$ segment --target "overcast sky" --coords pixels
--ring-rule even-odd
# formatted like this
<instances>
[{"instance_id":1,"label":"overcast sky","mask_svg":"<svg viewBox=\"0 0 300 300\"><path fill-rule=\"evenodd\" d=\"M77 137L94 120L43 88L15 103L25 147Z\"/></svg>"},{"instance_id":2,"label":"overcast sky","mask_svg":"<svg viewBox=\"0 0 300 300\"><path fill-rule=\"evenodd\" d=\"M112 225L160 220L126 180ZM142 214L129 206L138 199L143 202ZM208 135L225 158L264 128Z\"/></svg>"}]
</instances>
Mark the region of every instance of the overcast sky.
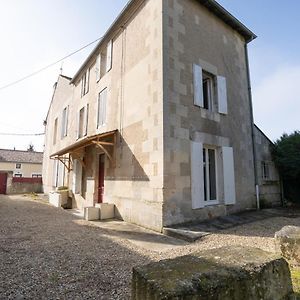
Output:
<instances>
[{"instance_id":1,"label":"overcast sky","mask_svg":"<svg viewBox=\"0 0 300 300\"><path fill-rule=\"evenodd\" d=\"M127 2L126 0L0 0L0 34L1 38L0 61L0 133L40 133L44 131L43 124L51 99L53 86L60 72L61 64L56 65L46 71L1 91L2 87L23 77L59 59L102 36L112 22ZM300 1L296 0L281 1L267 0L219 0L221 4L253 31L258 35L258 39L249 45L249 53L250 59L255 121L266 134L273 140L278 139L283 132L289 133L300 128L299 122L300 102L298 88L300 84L300 42L298 30L300 29ZM43 150L43 137L21 137L0 135L0 148L21 149L26 149L31 142L37 150ZM72 77L88 54L95 46L91 46L85 50L63 62L63 74Z\"/></svg>"}]
</instances>

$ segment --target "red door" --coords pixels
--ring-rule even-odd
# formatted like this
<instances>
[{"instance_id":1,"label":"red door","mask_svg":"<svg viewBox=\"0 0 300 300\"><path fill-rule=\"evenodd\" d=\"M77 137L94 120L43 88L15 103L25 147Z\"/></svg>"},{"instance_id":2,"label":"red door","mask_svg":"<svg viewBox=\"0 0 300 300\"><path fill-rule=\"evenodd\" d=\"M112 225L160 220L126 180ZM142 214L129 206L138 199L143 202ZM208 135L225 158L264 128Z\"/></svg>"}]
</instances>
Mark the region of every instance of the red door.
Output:
<instances>
[{"instance_id":1,"label":"red door","mask_svg":"<svg viewBox=\"0 0 300 300\"><path fill-rule=\"evenodd\" d=\"M103 203L104 187L104 181L105 159L105 155L103 154L104 155L100 155L99 160L99 170L98 193L98 203Z\"/></svg>"},{"instance_id":2,"label":"red door","mask_svg":"<svg viewBox=\"0 0 300 300\"><path fill-rule=\"evenodd\" d=\"M0 194L6 194L7 178L7 174L5 173L0 173Z\"/></svg>"}]
</instances>

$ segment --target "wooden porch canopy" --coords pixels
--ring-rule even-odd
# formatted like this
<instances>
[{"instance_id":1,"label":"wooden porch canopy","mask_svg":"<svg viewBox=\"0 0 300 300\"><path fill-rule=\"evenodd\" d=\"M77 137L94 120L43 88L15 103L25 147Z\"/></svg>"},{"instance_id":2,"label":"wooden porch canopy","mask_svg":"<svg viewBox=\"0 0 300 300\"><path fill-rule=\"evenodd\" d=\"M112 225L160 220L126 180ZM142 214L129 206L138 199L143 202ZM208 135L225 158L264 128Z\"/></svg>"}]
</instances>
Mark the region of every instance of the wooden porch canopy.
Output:
<instances>
[{"instance_id":1,"label":"wooden porch canopy","mask_svg":"<svg viewBox=\"0 0 300 300\"><path fill-rule=\"evenodd\" d=\"M107 156L113 167L115 164L115 160L116 144L117 134L118 130L108 132L99 134L84 138L69 146L51 155L50 158L58 160L62 162L69 172L72 170L71 162L71 158L79 160L83 167L86 167L81 157L81 150L89 146L94 145L104 152Z\"/></svg>"}]
</instances>

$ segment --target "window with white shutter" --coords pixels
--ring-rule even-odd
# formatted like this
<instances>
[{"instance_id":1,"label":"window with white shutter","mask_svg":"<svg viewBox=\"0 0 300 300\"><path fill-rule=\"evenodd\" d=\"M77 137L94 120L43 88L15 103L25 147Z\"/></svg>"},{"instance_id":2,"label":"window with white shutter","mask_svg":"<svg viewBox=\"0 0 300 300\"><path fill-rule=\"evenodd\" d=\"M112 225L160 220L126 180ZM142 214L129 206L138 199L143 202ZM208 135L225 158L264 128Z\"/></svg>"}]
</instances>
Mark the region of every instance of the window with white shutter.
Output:
<instances>
[{"instance_id":1,"label":"window with white shutter","mask_svg":"<svg viewBox=\"0 0 300 300\"><path fill-rule=\"evenodd\" d=\"M222 76L217 76L206 71L200 65L194 64L193 67L194 96L194 105L210 111L217 111L222 114L228 114L227 101L227 87L226 78Z\"/></svg>"}]
</instances>

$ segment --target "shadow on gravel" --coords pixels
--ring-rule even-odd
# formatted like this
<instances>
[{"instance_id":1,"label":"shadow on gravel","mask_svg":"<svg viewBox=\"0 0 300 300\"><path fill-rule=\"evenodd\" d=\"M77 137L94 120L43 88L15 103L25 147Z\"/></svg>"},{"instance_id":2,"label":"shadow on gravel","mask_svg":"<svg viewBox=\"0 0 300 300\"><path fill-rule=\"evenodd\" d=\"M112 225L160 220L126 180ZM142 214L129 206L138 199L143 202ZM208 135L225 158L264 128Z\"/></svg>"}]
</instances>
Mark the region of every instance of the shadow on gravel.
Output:
<instances>
[{"instance_id":1,"label":"shadow on gravel","mask_svg":"<svg viewBox=\"0 0 300 300\"><path fill-rule=\"evenodd\" d=\"M21 197L12 199L0 196L0 299L130 299L132 267L137 265L149 263L150 259L119 244L103 235L100 228L81 226L74 223L77 218L60 210L38 202L30 201Z\"/></svg>"}]
</instances>

